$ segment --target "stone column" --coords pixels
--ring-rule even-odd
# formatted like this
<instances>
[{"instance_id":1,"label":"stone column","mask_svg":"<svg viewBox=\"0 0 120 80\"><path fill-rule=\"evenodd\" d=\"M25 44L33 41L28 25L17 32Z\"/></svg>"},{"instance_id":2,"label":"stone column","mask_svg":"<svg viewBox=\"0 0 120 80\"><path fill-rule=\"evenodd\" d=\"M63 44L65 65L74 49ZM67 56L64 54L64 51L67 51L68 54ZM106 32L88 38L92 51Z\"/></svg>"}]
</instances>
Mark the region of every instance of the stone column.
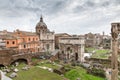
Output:
<instances>
[{"instance_id":1,"label":"stone column","mask_svg":"<svg viewBox=\"0 0 120 80\"><path fill-rule=\"evenodd\" d=\"M84 62L84 44L81 44L81 62Z\"/></svg>"},{"instance_id":2,"label":"stone column","mask_svg":"<svg viewBox=\"0 0 120 80\"><path fill-rule=\"evenodd\" d=\"M1 70L0 73L0 80L2 80Z\"/></svg>"},{"instance_id":3,"label":"stone column","mask_svg":"<svg viewBox=\"0 0 120 80\"><path fill-rule=\"evenodd\" d=\"M111 80L118 80L118 40L119 28L120 26L117 25L120 23L112 23L111 33L112 37L112 54L111 61L112 59L111 63L112 71L111 77Z\"/></svg>"},{"instance_id":4,"label":"stone column","mask_svg":"<svg viewBox=\"0 0 120 80\"><path fill-rule=\"evenodd\" d=\"M52 46L52 51L55 51L55 41L53 39Z\"/></svg>"},{"instance_id":5,"label":"stone column","mask_svg":"<svg viewBox=\"0 0 120 80\"><path fill-rule=\"evenodd\" d=\"M111 60L112 67L112 71L111 80L118 80L118 59L117 61L118 57L117 59L118 50L118 46L117 46L118 44L118 40L117 39L113 39L112 42L112 46L113 44L112 49L112 62Z\"/></svg>"},{"instance_id":6,"label":"stone column","mask_svg":"<svg viewBox=\"0 0 120 80\"><path fill-rule=\"evenodd\" d=\"M65 59L67 59L67 47L64 43L64 47Z\"/></svg>"},{"instance_id":7,"label":"stone column","mask_svg":"<svg viewBox=\"0 0 120 80\"><path fill-rule=\"evenodd\" d=\"M81 50L81 45L78 46L78 51L79 59L78 59L81 63L82 61L82 56L81 58L82 51L81 53L82 48Z\"/></svg>"}]
</instances>

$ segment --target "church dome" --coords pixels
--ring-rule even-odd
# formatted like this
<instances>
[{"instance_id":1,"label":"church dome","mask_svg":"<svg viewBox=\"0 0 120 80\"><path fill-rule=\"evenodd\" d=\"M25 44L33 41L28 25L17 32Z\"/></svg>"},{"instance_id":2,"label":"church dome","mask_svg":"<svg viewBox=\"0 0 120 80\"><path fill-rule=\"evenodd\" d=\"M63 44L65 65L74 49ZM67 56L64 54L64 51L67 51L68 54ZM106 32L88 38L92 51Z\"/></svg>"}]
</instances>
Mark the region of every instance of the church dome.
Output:
<instances>
[{"instance_id":1,"label":"church dome","mask_svg":"<svg viewBox=\"0 0 120 80\"><path fill-rule=\"evenodd\" d=\"M43 19L41 15L40 21L37 23L36 28L47 28L47 26L43 21Z\"/></svg>"}]
</instances>

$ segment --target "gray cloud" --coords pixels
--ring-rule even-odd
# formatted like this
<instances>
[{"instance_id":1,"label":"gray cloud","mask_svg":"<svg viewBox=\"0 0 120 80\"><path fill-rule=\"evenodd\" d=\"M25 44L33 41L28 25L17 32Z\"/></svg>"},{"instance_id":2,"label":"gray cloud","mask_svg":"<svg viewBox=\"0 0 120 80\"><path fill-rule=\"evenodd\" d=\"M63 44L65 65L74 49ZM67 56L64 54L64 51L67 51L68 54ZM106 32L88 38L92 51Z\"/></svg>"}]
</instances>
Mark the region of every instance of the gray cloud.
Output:
<instances>
[{"instance_id":1,"label":"gray cloud","mask_svg":"<svg viewBox=\"0 0 120 80\"><path fill-rule=\"evenodd\" d=\"M47 24L48 26L51 30L55 30L57 32L66 32L70 33L77 34L88 32L99 32L105 30L110 26L110 23L116 21L120 21L120 16L119 18L120 10L120 1L118 0L103 0L105 1L97 0L0 0L0 25L4 27L2 27L0 29L1 30L8 26L11 31L12 30L15 28L18 28L25 30L25 29L30 30L30 29L34 30L35 26L39 20L39 18L41 14L44 16L44 20ZM13 26L14 28L11 28L9 26ZM105 31L109 33L109 30ZM94 29L97 27L97 28L95 31ZM73 28L74 26L74 30ZM21 27L22 26L24 27Z\"/></svg>"}]
</instances>

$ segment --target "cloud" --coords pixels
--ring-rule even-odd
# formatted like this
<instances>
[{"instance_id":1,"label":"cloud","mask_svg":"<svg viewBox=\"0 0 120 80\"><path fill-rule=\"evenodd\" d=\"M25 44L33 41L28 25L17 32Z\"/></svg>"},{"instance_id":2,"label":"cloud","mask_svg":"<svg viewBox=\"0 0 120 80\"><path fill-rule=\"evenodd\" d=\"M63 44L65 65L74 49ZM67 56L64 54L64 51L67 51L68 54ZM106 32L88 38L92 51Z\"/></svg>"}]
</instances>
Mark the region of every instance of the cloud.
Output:
<instances>
[{"instance_id":1,"label":"cloud","mask_svg":"<svg viewBox=\"0 0 120 80\"><path fill-rule=\"evenodd\" d=\"M11 30L17 29L18 28L24 30L31 30L35 31L35 27L36 25L39 21L40 15L42 14L44 18L44 22L49 26L47 27L51 30L54 30L56 33L61 32L66 32L72 34L81 34L89 32L94 32L94 33L98 32L102 33L102 31L104 31L109 34L110 32L110 27L111 27L110 23L115 21L119 22L120 20L120 15L119 17L120 11L120 1L118 0L103 0L105 1L97 0L0 0L0 27L1 25L0 30L6 29Z\"/></svg>"}]
</instances>

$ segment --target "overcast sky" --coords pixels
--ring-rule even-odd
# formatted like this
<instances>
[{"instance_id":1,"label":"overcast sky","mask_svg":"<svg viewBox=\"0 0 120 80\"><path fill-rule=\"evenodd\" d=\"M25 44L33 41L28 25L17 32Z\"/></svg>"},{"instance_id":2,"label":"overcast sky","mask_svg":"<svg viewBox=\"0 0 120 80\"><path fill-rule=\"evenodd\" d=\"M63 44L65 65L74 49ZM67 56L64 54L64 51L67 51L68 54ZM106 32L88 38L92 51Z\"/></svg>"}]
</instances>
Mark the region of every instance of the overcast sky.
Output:
<instances>
[{"instance_id":1,"label":"overcast sky","mask_svg":"<svg viewBox=\"0 0 120 80\"><path fill-rule=\"evenodd\" d=\"M98 33L102 33L103 31L107 34L111 33L110 32L111 24L113 22L120 22L120 0L0 0L0 30L4 30L7 29L8 31L12 31L16 29L24 30L29 31L35 31L35 27L38 22L39 22L41 14L43 15L44 21L47 25L48 27L51 31L55 31L57 33L66 33L64 32L71 34L84 34L89 32Z\"/></svg>"}]
</instances>

